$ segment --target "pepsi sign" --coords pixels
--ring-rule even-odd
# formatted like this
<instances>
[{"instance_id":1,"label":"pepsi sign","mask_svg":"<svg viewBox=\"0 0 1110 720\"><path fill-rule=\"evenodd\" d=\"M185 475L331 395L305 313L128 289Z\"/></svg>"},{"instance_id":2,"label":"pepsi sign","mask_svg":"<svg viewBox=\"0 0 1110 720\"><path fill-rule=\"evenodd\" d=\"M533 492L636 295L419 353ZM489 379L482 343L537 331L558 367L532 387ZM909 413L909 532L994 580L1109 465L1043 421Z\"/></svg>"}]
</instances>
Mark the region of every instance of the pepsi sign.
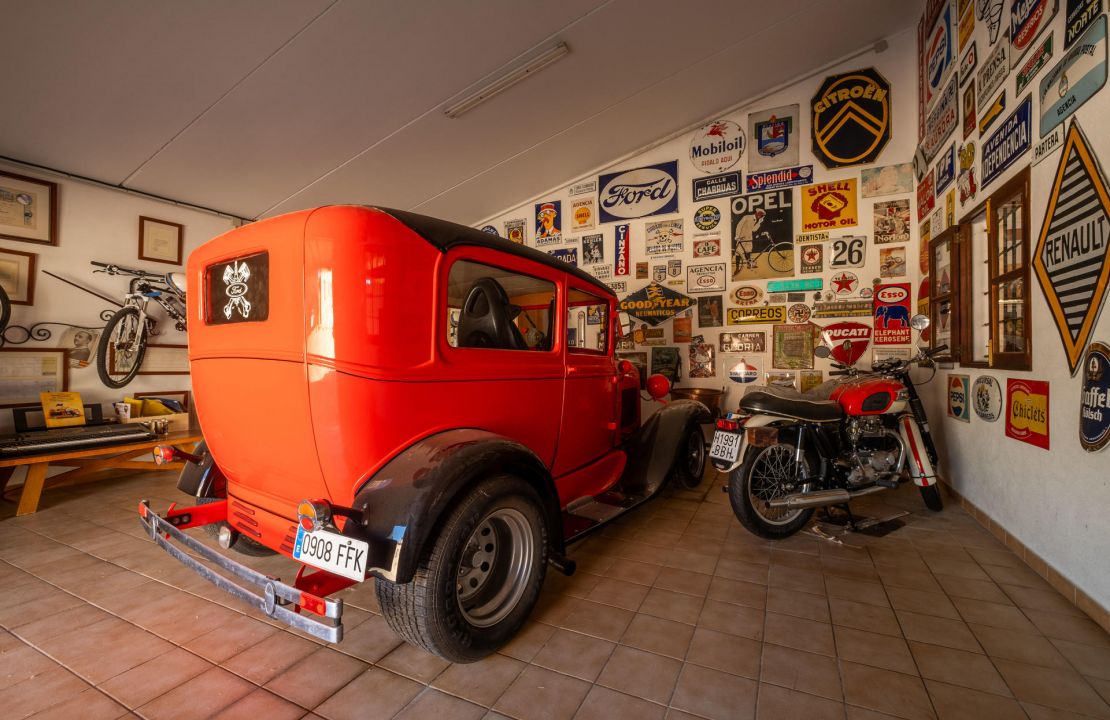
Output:
<instances>
[{"instance_id":1,"label":"pepsi sign","mask_svg":"<svg viewBox=\"0 0 1110 720\"><path fill-rule=\"evenodd\" d=\"M677 160L599 176L598 204L601 222L616 222L653 215L675 213L678 209Z\"/></svg>"}]
</instances>

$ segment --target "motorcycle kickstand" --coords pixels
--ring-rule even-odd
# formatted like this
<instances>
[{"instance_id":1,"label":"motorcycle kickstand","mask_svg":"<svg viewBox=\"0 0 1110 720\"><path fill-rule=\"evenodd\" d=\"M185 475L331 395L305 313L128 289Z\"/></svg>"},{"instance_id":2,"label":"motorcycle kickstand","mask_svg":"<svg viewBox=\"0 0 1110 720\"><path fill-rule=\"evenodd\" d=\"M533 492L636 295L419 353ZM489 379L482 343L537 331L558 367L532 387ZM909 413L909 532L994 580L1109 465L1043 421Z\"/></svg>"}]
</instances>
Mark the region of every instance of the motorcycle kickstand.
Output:
<instances>
[{"instance_id":1,"label":"motorcycle kickstand","mask_svg":"<svg viewBox=\"0 0 1110 720\"><path fill-rule=\"evenodd\" d=\"M845 503L845 504L836 506L843 509L847 516L847 521L845 525L845 533L854 532L856 531L856 523L849 504Z\"/></svg>"}]
</instances>

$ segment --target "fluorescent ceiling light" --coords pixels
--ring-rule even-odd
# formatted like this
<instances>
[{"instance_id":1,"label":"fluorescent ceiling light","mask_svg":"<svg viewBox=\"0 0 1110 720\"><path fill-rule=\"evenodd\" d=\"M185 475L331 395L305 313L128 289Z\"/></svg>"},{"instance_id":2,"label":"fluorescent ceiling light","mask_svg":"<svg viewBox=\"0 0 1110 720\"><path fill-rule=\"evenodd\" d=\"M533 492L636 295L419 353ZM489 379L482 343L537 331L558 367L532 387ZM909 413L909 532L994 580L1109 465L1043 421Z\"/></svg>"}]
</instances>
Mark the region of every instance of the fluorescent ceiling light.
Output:
<instances>
[{"instance_id":1,"label":"fluorescent ceiling light","mask_svg":"<svg viewBox=\"0 0 1110 720\"><path fill-rule=\"evenodd\" d=\"M448 118L457 118L482 103L509 88L545 67L555 62L569 53L569 48L564 41L531 59L525 64L508 72L446 108L444 112Z\"/></svg>"}]
</instances>

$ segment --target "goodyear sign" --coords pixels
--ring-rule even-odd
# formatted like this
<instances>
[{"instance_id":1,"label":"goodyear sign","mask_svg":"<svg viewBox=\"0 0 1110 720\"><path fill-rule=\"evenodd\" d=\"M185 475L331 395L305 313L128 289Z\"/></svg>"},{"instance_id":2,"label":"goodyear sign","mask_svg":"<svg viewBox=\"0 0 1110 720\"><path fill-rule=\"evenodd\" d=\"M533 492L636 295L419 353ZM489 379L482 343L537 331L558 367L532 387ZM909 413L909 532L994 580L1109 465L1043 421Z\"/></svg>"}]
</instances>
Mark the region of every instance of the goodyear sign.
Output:
<instances>
[{"instance_id":1,"label":"goodyear sign","mask_svg":"<svg viewBox=\"0 0 1110 720\"><path fill-rule=\"evenodd\" d=\"M770 306L759 306L737 307L728 308L727 315L727 325L756 324L782 324L786 322L786 305L772 305Z\"/></svg>"},{"instance_id":2,"label":"goodyear sign","mask_svg":"<svg viewBox=\"0 0 1110 720\"><path fill-rule=\"evenodd\" d=\"M810 102L813 151L827 167L831 168L870 163L876 160L889 141L891 130L890 86L887 80L872 67L827 77Z\"/></svg>"},{"instance_id":3,"label":"goodyear sign","mask_svg":"<svg viewBox=\"0 0 1110 720\"><path fill-rule=\"evenodd\" d=\"M691 307L696 303L694 299L663 286L653 281L647 286L621 300L618 306L619 311L624 312L653 326L658 324Z\"/></svg>"}]
</instances>

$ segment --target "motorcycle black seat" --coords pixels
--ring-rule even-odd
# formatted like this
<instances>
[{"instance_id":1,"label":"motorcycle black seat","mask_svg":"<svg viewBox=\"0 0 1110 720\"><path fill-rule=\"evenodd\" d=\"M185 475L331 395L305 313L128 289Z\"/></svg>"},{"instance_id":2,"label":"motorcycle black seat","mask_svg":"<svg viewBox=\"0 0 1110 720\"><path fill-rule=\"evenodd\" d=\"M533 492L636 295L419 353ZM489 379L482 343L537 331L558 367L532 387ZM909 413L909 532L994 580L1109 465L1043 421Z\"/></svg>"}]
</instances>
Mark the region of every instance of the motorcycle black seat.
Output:
<instances>
[{"instance_id":1,"label":"motorcycle black seat","mask_svg":"<svg viewBox=\"0 0 1110 720\"><path fill-rule=\"evenodd\" d=\"M821 423L838 421L842 419L842 410L837 401L814 399L790 389L771 387L752 389L743 396L739 403L741 410L750 413L762 413Z\"/></svg>"}]
</instances>

